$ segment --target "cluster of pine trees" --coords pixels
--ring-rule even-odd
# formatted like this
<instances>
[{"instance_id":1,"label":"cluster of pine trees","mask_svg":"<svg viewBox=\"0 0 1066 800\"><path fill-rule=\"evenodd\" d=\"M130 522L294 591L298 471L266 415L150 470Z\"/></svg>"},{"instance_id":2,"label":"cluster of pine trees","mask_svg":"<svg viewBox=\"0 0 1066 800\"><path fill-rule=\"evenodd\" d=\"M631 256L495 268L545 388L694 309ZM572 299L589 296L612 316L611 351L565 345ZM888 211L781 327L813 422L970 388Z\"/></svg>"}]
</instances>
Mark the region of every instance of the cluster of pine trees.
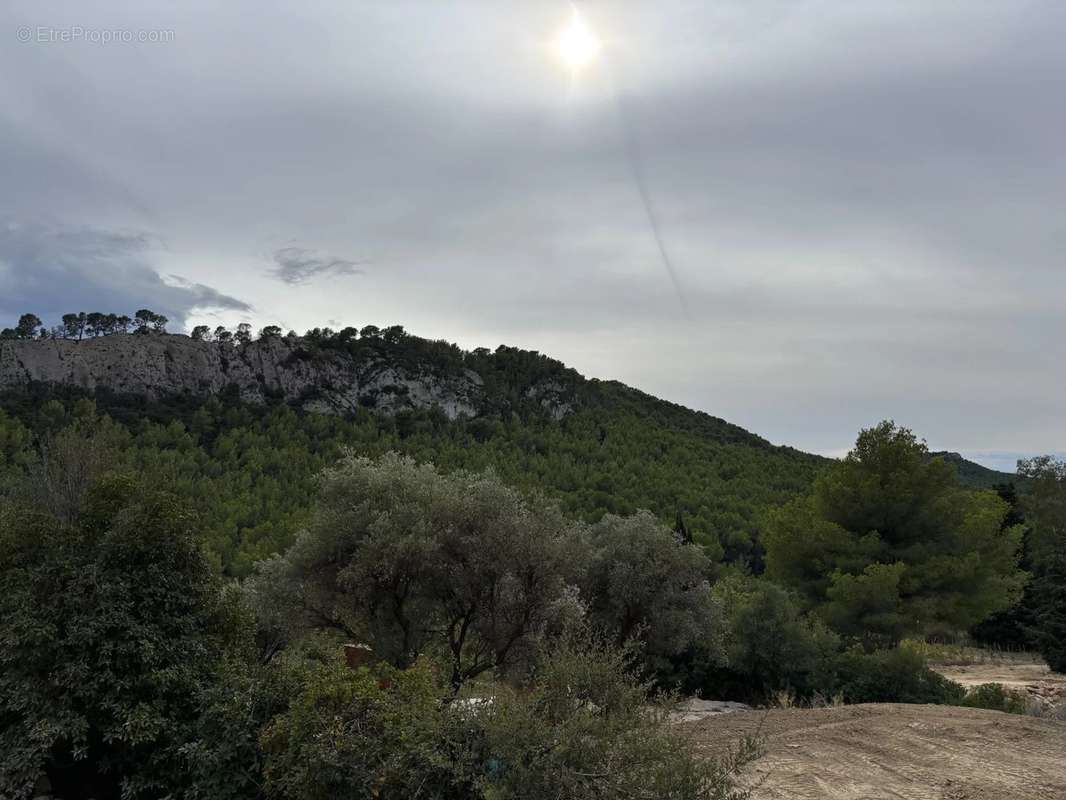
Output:
<instances>
[{"instance_id":1,"label":"cluster of pine trees","mask_svg":"<svg viewBox=\"0 0 1066 800\"><path fill-rule=\"evenodd\" d=\"M607 513L628 514L646 508L670 525L680 517L694 539L716 557L761 568L760 534L766 510L809 487L824 460L737 437L730 426L703 425L679 430L671 407L629 393L624 387L605 384L596 387L598 402L583 403L559 422L536 412L450 420L438 411L405 412L390 418L361 410L350 417L304 414L281 402L259 406L244 404L231 394L201 401L146 402L142 399L99 395L93 400L76 391L42 387L4 397L0 406L0 436L21 445L9 458L22 464L69 429L81 431L107 453L104 461L155 477L181 495L200 516L207 545L226 575L245 576L255 561L288 547L311 510L317 473L340 457L345 447L373 457L394 450L437 465L444 470L492 468L512 486L549 493L571 517L593 522ZM499 394L502 407L509 393Z\"/></svg>"},{"instance_id":2,"label":"cluster of pine trees","mask_svg":"<svg viewBox=\"0 0 1066 800\"><path fill-rule=\"evenodd\" d=\"M0 329L0 338L30 339L43 338L59 338L79 341L86 338L132 332L141 334L165 332L168 318L149 309L139 309L132 317L122 314L95 312L73 312L62 315L61 324L48 328L36 314L28 313L22 315L15 327Z\"/></svg>"}]
</instances>

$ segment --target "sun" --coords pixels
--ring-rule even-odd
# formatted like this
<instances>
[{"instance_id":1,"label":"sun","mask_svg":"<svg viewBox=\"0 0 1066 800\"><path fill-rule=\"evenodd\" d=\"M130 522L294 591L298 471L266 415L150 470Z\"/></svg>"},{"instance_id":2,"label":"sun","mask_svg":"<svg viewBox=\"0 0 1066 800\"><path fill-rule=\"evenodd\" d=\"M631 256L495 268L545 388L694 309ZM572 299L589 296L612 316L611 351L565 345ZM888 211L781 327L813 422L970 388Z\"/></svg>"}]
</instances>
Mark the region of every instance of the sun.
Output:
<instances>
[{"instance_id":1,"label":"sun","mask_svg":"<svg viewBox=\"0 0 1066 800\"><path fill-rule=\"evenodd\" d=\"M569 22L558 34L555 41L556 51L563 64L575 73L585 67L597 58L602 48L601 41L589 27L575 7Z\"/></svg>"}]
</instances>

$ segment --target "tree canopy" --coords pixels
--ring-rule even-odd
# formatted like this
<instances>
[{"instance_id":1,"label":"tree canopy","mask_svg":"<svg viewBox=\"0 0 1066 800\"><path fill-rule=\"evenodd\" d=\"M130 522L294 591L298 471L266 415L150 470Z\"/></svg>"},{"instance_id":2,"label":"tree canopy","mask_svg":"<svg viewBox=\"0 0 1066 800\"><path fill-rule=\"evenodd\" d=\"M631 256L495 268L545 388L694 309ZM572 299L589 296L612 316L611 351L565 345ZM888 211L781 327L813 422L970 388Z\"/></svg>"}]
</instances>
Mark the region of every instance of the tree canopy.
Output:
<instances>
[{"instance_id":1,"label":"tree canopy","mask_svg":"<svg viewBox=\"0 0 1066 800\"><path fill-rule=\"evenodd\" d=\"M692 647L713 646L718 622L711 594L711 583L718 569L703 549L681 541L675 533L646 511L627 517L608 515L589 529L591 554L583 586L593 622L622 645L633 638L643 642L651 658L668 659Z\"/></svg>"},{"instance_id":2,"label":"tree canopy","mask_svg":"<svg viewBox=\"0 0 1066 800\"><path fill-rule=\"evenodd\" d=\"M567 588L581 564L579 531L552 504L523 497L491 474L456 473L446 476L394 454L387 454L376 462L352 455L323 473L317 515L287 553L264 564L253 586L267 610L282 605L302 609L306 626L336 629L357 640L368 639L378 654L399 667L409 666L426 648L437 647L448 655L453 689L488 670L506 671L528 654L540 631L566 610Z\"/></svg>"},{"instance_id":3,"label":"tree canopy","mask_svg":"<svg viewBox=\"0 0 1066 800\"><path fill-rule=\"evenodd\" d=\"M952 466L938 458L929 458L926 446L907 429L886 422L860 433L854 449L816 480L811 494L771 513L765 536L768 576L796 589L838 632L868 640L892 642L909 633L929 634L966 628L1018 601L1026 576L1018 567L1022 528L1001 528L1009 506L992 491L967 491L958 484Z\"/></svg>"},{"instance_id":4,"label":"tree canopy","mask_svg":"<svg viewBox=\"0 0 1066 800\"><path fill-rule=\"evenodd\" d=\"M195 717L196 698L221 654L228 634L216 577L195 538L190 517L171 496L140 491L131 479L112 475L86 494L75 524L49 514L17 507L0 510L0 720L0 795L21 797L45 775L61 796L156 797L184 784L181 748L185 729Z\"/></svg>"}]
</instances>

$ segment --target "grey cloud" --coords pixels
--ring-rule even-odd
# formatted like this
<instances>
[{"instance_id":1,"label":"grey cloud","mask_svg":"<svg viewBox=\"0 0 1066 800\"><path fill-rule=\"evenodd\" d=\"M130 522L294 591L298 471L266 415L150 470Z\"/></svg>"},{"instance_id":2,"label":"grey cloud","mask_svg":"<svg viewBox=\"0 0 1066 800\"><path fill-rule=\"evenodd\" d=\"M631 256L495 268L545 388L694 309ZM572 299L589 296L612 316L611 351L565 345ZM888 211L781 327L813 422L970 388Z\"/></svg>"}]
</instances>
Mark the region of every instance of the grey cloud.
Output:
<instances>
[{"instance_id":1,"label":"grey cloud","mask_svg":"<svg viewBox=\"0 0 1066 800\"><path fill-rule=\"evenodd\" d=\"M225 310L249 312L254 312L253 307L245 302L225 294L207 285L191 281L181 276L170 273L166 276L169 280L168 288L175 288L184 292L190 302L189 309L201 311L210 310Z\"/></svg>"},{"instance_id":2,"label":"grey cloud","mask_svg":"<svg viewBox=\"0 0 1066 800\"><path fill-rule=\"evenodd\" d=\"M823 451L848 447L858 427L892 416L947 449L993 452L1064 446L1066 429L1053 401L1066 392L1062 361L1066 319L1060 312L1066 171L1059 140L1066 125L1066 105L1056 102L1066 68L1066 6L1053 0L1019 3L745 0L735 2L585 3L591 21L621 44L608 52L613 82L595 69L574 88L547 62L540 42L567 13L543 2L319 3L312 14L240 3L222 18L203 2L119 6L83 1L25 6L18 23L174 28L178 41L160 48L0 48L0 70L22 78L0 88L0 169L6 177L0 212L32 218L48 213L100 233L116 224L161 231L188 260L175 267L191 285L159 287L142 241L128 258L97 259L108 294L137 286L207 303L208 284L253 302L258 325L283 318L294 326L390 322L472 344L513 343L549 352L598 377L617 378L730 419L778 441ZM616 88L645 162L645 175L694 319L682 319L655 251L626 160ZM29 286L43 257L0 270L0 287ZM71 295L60 276L33 295L66 306ZM349 282L359 265L339 252L389 266ZM150 272L127 282L128 259Z\"/></svg>"},{"instance_id":3,"label":"grey cloud","mask_svg":"<svg viewBox=\"0 0 1066 800\"><path fill-rule=\"evenodd\" d=\"M0 224L0 313L8 319L30 310L49 322L70 311L93 310L121 313L148 306L180 325L192 312L216 309L252 312L249 304L204 285L171 274L166 282L150 265L151 251L160 247L160 242L150 234L134 231L116 231L9 220Z\"/></svg>"},{"instance_id":4,"label":"grey cloud","mask_svg":"<svg viewBox=\"0 0 1066 800\"><path fill-rule=\"evenodd\" d=\"M359 262L321 254L309 249L295 246L287 246L274 251L273 259L277 266L270 273L286 284L297 285L308 283L317 278L347 276L362 274L362 270L358 268Z\"/></svg>"}]
</instances>

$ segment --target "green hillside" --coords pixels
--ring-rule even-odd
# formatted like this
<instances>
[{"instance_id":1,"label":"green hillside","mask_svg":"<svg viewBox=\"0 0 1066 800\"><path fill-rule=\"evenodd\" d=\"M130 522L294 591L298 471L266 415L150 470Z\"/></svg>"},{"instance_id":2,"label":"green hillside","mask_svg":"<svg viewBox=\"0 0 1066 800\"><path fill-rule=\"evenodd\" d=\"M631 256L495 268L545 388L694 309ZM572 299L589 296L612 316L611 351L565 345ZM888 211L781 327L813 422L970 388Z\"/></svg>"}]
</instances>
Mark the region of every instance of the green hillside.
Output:
<instances>
[{"instance_id":1,"label":"green hillside","mask_svg":"<svg viewBox=\"0 0 1066 800\"><path fill-rule=\"evenodd\" d=\"M967 486L974 488L990 488L1011 483L1020 486L1026 482L1016 474L994 470L964 458L958 453L942 451L930 453L930 457L939 457L954 465L960 482Z\"/></svg>"}]
</instances>

